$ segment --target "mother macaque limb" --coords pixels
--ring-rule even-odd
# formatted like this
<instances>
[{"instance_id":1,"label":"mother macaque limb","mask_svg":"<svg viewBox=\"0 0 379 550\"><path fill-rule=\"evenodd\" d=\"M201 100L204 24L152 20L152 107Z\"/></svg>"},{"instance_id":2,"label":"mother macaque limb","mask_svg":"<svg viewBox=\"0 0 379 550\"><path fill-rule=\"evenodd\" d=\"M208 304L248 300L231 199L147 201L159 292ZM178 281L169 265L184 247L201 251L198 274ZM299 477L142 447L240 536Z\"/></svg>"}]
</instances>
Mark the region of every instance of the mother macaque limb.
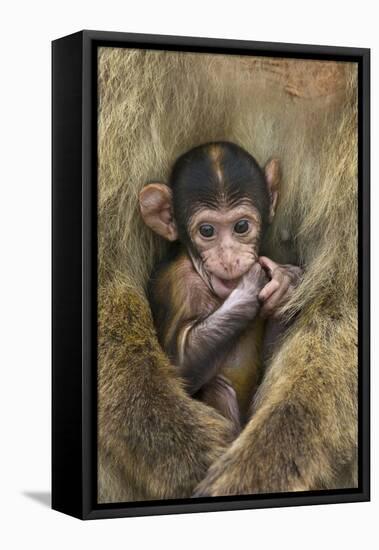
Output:
<instances>
[{"instance_id":1,"label":"mother macaque limb","mask_svg":"<svg viewBox=\"0 0 379 550\"><path fill-rule=\"evenodd\" d=\"M160 343L184 379L188 392L213 407L232 421L237 433L245 419L258 381L260 357L256 334L259 317L276 319L279 310L300 280L301 270L294 266L280 266L268 258L259 257L259 248L266 229L275 215L280 179L280 168L278 159L271 159L262 170L253 157L237 145L227 142L217 142L199 146L182 155L175 163L168 184L152 183L145 186L140 195L141 214L146 224L157 233L170 241L181 241L175 258L159 266L152 275L149 292L151 305Z\"/></svg>"}]
</instances>

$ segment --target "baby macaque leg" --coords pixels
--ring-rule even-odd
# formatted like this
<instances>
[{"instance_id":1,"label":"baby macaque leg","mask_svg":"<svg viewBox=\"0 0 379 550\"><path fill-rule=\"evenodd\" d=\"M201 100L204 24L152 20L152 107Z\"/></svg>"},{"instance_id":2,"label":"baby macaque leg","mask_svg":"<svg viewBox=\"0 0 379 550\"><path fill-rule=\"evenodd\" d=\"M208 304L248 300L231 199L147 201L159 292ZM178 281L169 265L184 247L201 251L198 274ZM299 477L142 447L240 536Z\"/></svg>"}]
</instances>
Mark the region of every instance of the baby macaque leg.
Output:
<instances>
[{"instance_id":1,"label":"baby macaque leg","mask_svg":"<svg viewBox=\"0 0 379 550\"><path fill-rule=\"evenodd\" d=\"M240 433L241 427L240 415L236 392L227 378L221 375L218 375L206 384L196 393L195 397L218 411L223 416L231 421L234 427L236 435Z\"/></svg>"}]
</instances>

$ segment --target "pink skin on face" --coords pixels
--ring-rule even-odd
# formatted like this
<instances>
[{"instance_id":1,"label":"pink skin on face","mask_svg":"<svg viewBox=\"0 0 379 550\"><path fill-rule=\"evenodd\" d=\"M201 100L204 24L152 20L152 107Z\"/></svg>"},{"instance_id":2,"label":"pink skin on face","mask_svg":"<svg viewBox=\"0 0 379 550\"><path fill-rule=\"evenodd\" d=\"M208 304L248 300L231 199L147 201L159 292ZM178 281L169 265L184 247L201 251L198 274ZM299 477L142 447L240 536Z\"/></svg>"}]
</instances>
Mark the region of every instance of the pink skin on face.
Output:
<instances>
[{"instance_id":1,"label":"pink skin on face","mask_svg":"<svg viewBox=\"0 0 379 550\"><path fill-rule=\"evenodd\" d=\"M216 295L225 300L239 283L242 277L258 259L258 248L261 222L259 213L251 203L245 203L232 208L222 208L215 210L204 208L196 212L190 222L190 234L193 242L201 257L203 267L209 277L211 285Z\"/></svg>"}]
</instances>

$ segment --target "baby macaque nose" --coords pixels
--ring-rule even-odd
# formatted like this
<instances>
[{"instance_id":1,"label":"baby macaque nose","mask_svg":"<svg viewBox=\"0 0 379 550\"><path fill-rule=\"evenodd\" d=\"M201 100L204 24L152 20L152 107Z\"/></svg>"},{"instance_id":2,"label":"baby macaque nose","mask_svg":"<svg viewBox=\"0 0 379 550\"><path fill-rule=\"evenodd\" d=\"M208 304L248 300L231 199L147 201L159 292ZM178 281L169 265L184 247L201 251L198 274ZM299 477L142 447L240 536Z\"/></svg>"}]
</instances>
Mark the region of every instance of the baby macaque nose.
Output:
<instances>
[{"instance_id":1,"label":"baby macaque nose","mask_svg":"<svg viewBox=\"0 0 379 550\"><path fill-rule=\"evenodd\" d=\"M222 253L221 263L224 270L228 274L232 272L234 268L235 259L233 254L230 251L226 250Z\"/></svg>"},{"instance_id":2,"label":"baby macaque nose","mask_svg":"<svg viewBox=\"0 0 379 550\"><path fill-rule=\"evenodd\" d=\"M223 254L222 261L222 266L225 273L227 275L230 277L235 277L239 276L239 274L241 267L240 259L236 258L236 254L228 251Z\"/></svg>"}]
</instances>

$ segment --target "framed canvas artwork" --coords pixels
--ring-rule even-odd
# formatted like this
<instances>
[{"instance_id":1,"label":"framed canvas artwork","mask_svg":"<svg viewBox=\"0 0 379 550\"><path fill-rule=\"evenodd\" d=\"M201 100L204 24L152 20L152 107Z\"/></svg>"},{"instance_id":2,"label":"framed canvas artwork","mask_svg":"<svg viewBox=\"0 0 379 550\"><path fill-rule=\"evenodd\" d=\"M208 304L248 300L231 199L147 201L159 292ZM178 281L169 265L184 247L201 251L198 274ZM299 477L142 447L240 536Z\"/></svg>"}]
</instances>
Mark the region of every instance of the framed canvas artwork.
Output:
<instances>
[{"instance_id":1,"label":"framed canvas artwork","mask_svg":"<svg viewBox=\"0 0 379 550\"><path fill-rule=\"evenodd\" d=\"M53 473L52 488L53 508L83 519L361 501L369 500L369 49L85 31L53 41Z\"/></svg>"}]
</instances>

